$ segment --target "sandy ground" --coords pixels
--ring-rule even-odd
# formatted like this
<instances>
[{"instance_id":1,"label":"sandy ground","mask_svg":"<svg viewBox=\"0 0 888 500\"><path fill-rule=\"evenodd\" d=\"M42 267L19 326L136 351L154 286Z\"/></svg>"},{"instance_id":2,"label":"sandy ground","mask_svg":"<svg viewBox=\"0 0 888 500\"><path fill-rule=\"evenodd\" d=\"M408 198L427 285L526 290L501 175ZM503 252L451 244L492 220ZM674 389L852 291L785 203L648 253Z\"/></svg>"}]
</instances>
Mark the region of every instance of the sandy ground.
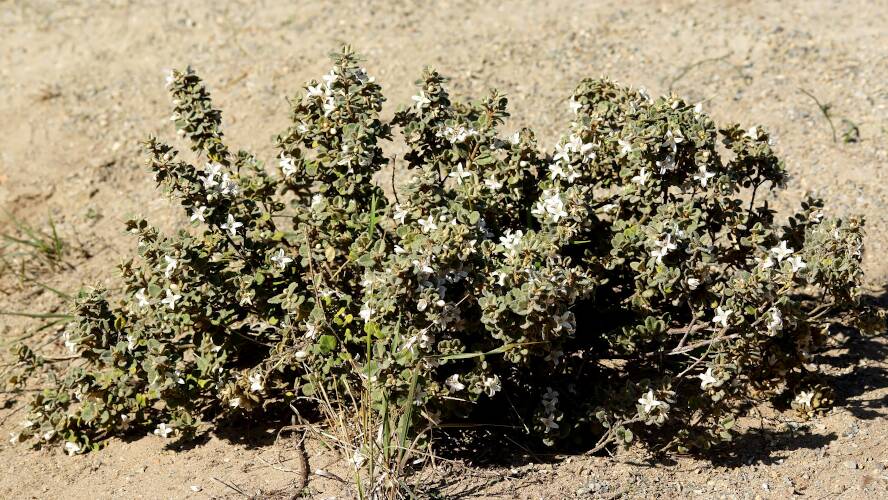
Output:
<instances>
[{"instance_id":1,"label":"sandy ground","mask_svg":"<svg viewBox=\"0 0 888 500\"><path fill-rule=\"evenodd\" d=\"M166 68L192 65L205 78L222 110L230 143L272 159L271 138L286 125L286 98L304 81L327 71L327 53L351 42L366 58L366 68L384 87L392 113L396 104L407 103L424 64L452 77L452 92L463 97L481 96L492 85L511 97L512 127L531 126L550 144L569 122L567 98L580 77L604 75L660 93L672 91L703 102L717 120L764 126L772 133L794 176L788 188L771 199L783 213L810 190L826 198L831 214L865 214L868 224L866 267L870 287L878 293L888 278L885 176L888 169L888 2L814 0L787 2L730 1L586 2L561 0L496 3L476 1L254 2L65 2L0 0L0 209L39 227L51 216L69 247L63 269L38 271L41 282L71 293L85 283L114 284L114 266L135 244L122 230L122 220L139 213L166 229L182 223L144 169L137 143L151 133L174 142L163 81ZM735 456L716 460L678 457L667 463L650 461L642 452L628 451L613 457L513 457L510 465L453 464L441 467L445 477L460 479L440 486L444 497L477 498L791 498L875 498L888 496L888 341L853 337L821 359L839 391L839 406L824 417L798 425L793 416L764 409L766 428L751 416ZM60 450L33 451L0 443L0 498L204 498L268 493L294 484L292 449L255 433L240 442L222 437L183 451L168 450L158 437L114 442L103 452L68 459ZM0 274L0 310L54 312L64 305L54 294ZM0 316L0 343L33 330L35 322ZM349 498L337 482L314 476L307 496ZM18 401L0 399L3 435L15 426ZM311 445L313 468L335 467L334 458ZM839 141L815 102L801 88L829 106ZM861 141L847 144L840 138L850 122L859 127ZM13 230L8 214L0 215L0 234Z\"/></svg>"}]
</instances>

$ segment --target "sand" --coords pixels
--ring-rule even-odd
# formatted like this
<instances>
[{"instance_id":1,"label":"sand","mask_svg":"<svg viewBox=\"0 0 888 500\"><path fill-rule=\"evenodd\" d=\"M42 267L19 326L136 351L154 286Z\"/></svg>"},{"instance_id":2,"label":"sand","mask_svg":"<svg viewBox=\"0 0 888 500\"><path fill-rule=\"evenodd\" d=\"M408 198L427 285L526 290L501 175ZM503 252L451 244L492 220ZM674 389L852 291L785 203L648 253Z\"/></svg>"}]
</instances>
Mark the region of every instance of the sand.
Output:
<instances>
[{"instance_id":1,"label":"sand","mask_svg":"<svg viewBox=\"0 0 888 500\"><path fill-rule=\"evenodd\" d=\"M581 78L605 75L656 94L672 91L702 103L717 121L760 126L771 132L793 176L787 188L769 199L784 216L810 191L826 198L828 214L862 214L868 220L865 265L869 290L880 294L888 276L885 174L888 167L888 2L810 0L786 2L733 1L587 2L560 0L503 2L460 1L174 2L30 1L0 1L0 209L41 228L51 216L69 247L61 269L38 268L40 282L69 293L86 283L116 284L115 265L135 248L121 223L138 214L167 230L185 222L155 187L139 153L139 141L152 134L177 144L163 82L167 68L191 65L204 77L223 112L229 143L273 160L272 137L287 125L287 95L328 69L326 54L349 42L366 57L366 68L382 84L389 99L386 116L408 101L424 65L432 65L450 78L454 95L479 98L492 86L510 95L511 128L530 126L550 145L568 128L570 91ZM682 457L658 463L638 449L618 453L613 457L513 456L511 465L485 465L471 458L439 468L443 496L465 498L789 498L875 498L888 495L888 341L853 336L820 359L838 390L838 407L810 422L762 407L766 419L748 418L734 456L721 459ZM274 442L260 429L249 429L243 440L221 436L177 452L156 436L113 441L103 452L69 458L59 449L37 451L0 443L0 498L192 498L266 496L295 484L292 442ZM60 312L65 302L44 288L23 284L8 273L0 275L0 310ZM313 475L306 496L350 498L349 488L333 480ZM33 320L0 316L0 342L34 330ZM15 410L23 400L0 394L0 430L5 435L17 425ZM309 442L313 468L337 468L336 457ZM841 139L852 123L859 129L860 141L848 143ZM829 107L838 140L814 99ZM8 215L0 215L0 234L14 231Z\"/></svg>"}]
</instances>

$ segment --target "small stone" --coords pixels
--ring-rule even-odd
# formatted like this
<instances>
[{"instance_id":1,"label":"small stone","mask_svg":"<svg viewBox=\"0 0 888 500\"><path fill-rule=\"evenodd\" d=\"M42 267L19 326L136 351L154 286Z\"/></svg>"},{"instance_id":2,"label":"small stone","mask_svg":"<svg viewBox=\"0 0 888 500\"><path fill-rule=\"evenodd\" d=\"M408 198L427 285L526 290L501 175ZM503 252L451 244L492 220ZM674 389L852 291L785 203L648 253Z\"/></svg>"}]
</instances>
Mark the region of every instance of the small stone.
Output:
<instances>
[{"instance_id":1,"label":"small stone","mask_svg":"<svg viewBox=\"0 0 888 500\"><path fill-rule=\"evenodd\" d=\"M196 492L200 492L202 489L203 488L199 485L191 485L190 487L191 491Z\"/></svg>"},{"instance_id":2,"label":"small stone","mask_svg":"<svg viewBox=\"0 0 888 500\"><path fill-rule=\"evenodd\" d=\"M859 465L856 461L850 460L843 462L843 466L849 469L854 470L859 469Z\"/></svg>"}]
</instances>

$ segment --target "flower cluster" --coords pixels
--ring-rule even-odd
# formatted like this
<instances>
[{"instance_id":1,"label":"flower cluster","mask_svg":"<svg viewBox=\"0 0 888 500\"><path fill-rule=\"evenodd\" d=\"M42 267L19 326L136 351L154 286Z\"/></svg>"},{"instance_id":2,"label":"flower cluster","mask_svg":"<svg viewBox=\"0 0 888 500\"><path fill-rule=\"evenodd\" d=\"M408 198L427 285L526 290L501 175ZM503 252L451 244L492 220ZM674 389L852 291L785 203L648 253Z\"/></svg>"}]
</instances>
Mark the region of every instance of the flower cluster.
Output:
<instances>
[{"instance_id":1,"label":"flower cluster","mask_svg":"<svg viewBox=\"0 0 888 500\"><path fill-rule=\"evenodd\" d=\"M517 424L549 444L593 438L606 442L640 440L677 449L705 448L729 438L734 415L750 400L794 394L793 406L808 414L827 405L829 392L805 369L828 333L827 322L858 311L863 222L824 217L822 201L811 198L783 225L757 192L782 186L787 175L764 129L718 128L701 107L671 95L657 99L607 80L583 80L570 99L572 123L550 153L542 149L527 128L504 137L499 129L507 116L505 96L495 91L473 104L453 101L441 74L427 69L411 102L388 121L381 118L382 90L345 48L328 74L307 83L291 102L291 125L278 136L273 169L247 153L229 151L206 88L190 69L169 75L176 127L192 144L193 160L153 138L146 141L147 160L157 182L181 204L191 228L167 237L141 219L126 223L138 240L138 257L122 264L123 294L94 290L79 297L64 342L81 360L32 402L16 441L63 442L67 453L86 452L111 436L140 429L165 438L188 436L214 421L263 415L318 404L344 404L356 394L366 394L372 405L408 408L406 429L474 420ZM382 150L396 132L406 149L398 166L407 183L388 196L373 179L391 161ZM805 287L812 300L793 293Z\"/></svg>"}]
</instances>

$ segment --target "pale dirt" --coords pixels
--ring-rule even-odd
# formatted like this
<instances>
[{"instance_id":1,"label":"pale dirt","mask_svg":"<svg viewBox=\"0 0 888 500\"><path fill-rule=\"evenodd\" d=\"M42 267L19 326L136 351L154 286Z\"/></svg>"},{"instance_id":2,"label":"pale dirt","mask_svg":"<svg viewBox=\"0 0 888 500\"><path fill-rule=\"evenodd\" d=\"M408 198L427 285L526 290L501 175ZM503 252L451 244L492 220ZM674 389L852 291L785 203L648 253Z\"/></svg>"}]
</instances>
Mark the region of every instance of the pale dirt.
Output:
<instances>
[{"instance_id":1,"label":"pale dirt","mask_svg":"<svg viewBox=\"0 0 888 500\"><path fill-rule=\"evenodd\" d=\"M122 221L139 214L166 229L183 223L143 168L137 142L151 133L175 142L163 83L166 69L192 64L206 80L223 112L229 142L273 160L272 136L286 126L286 100L302 82L327 71L327 53L348 41L366 57L366 68L383 85L391 105L407 103L424 65L433 65L450 77L457 96L480 97L490 85L509 93L513 115L508 127L531 126L550 144L570 121L566 100L579 78L603 75L659 93L673 90L703 104L718 120L767 127L795 177L786 190L772 199L784 215L809 190L826 197L831 214L864 214L869 224L865 265L872 288L879 291L888 278L885 176L888 138L888 3L860 1L585 2L561 0L497 3L469 1L267 2L66 2L0 0L0 208L38 226L51 215L71 248L64 260L71 268L40 271L42 282L70 293L84 283L115 284L113 265L134 250L134 241L122 232ZM806 424L811 433L792 437L772 430L797 417L763 408L772 431L755 432L759 418L750 418L735 458L718 460L678 457L670 463L652 462L640 451L621 452L615 457L514 457L514 466L440 466L450 483L442 490L446 497L481 498L663 498L885 498L888 494L888 342L854 338L822 360L839 391L838 408ZM103 452L69 458L58 449L35 451L0 443L0 498L208 498L287 489L296 479L292 447L252 436L239 443L221 437L177 453L155 437L113 442ZM53 293L19 284L10 275L0 276L0 310L55 312L64 305ZM802 87L830 106L840 135L843 117L860 126L861 143L833 142L828 123ZM32 331L35 322L0 316L0 341ZM312 476L309 496L351 495L336 481ZM334 456L309 443L313 467L343 471ZM9 399L0 413L3 435L13 429L21 415L9 415L22 401ZM0 219L0 234L13 230L5 214Z\"/></svg>"}]
</instances>

